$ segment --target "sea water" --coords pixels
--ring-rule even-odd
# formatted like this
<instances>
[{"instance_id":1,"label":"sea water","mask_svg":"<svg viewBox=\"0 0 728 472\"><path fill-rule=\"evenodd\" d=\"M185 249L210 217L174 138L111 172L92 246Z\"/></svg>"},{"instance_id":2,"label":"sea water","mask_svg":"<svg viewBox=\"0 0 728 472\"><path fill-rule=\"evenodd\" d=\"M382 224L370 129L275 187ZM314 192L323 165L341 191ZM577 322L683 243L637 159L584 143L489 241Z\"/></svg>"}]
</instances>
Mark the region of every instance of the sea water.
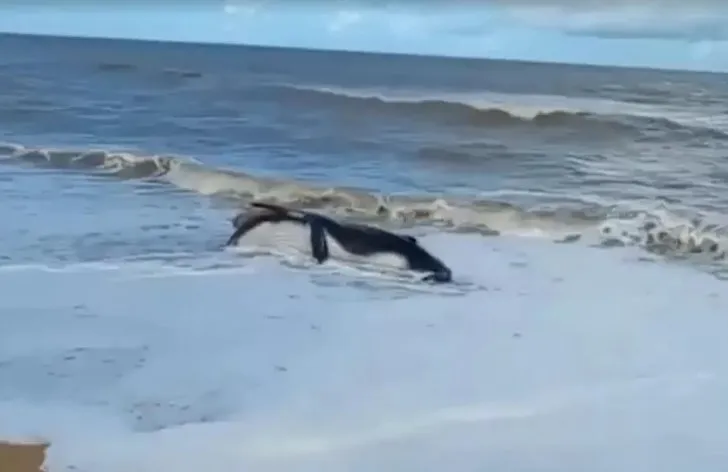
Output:
<instances>
[{"instance_id":1,"label":"sea water","mask_svg":"<svg viewBox=\"0 0 728 472\"><path fill-rule=\"evenodd\" d=\"M2 232L0 251L0 439L49 441L48 471L368 471L373 470L644 471L725 470L728 430L725 333L728 329L723 233L728 128L718 112L728 98L720 75L221 47L2 36L0 75L0 177ZM233 229L230 219L252 199L266 199L412 234L453 269L454 284L432 286L396 273L334 261L318 266L304 253L242 252L221 247Z\"/></svg>"}]
</instances>

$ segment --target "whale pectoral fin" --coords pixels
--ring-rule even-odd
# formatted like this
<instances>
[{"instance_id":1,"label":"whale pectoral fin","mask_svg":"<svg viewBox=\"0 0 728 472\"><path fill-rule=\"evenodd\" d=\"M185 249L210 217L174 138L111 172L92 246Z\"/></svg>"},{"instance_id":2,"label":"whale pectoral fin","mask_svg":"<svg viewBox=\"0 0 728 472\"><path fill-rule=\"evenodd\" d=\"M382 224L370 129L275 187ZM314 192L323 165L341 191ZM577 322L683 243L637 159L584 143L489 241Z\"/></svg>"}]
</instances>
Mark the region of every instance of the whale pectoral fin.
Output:
<instances>
[{"instance_id":1,"label":"whale pectoral fin","mask_svg":"<svg viewBox=\"0 0 728 472\"><path fill-rule=\"evenodd\" d=\"M322 225L315 221L309 221L310 231L310 241L313 256L320 265L322 263L329 258L329 251L325 231Z\"/></svg>"}]
</instances>

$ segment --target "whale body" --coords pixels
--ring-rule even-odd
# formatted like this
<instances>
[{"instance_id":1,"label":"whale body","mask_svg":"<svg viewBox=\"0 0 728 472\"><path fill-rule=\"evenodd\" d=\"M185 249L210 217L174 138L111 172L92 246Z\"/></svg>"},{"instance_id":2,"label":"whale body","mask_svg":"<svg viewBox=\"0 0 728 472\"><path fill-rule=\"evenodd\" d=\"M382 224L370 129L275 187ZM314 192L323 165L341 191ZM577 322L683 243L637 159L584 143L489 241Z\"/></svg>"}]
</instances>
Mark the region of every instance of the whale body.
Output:
<instances>
[{"instance_id":1,"label":"whale body","mask_svg":"<svg viewBox=\"0 0 728 472\"><path fill-rule=\"evenodd\" d=\"M251 206L261 211L240 213L232 221L235 231L228 240L225 245L236 245L243 236L246 242L271 246L289 246L310 254L320 264L332 257L347 259L358 259L408 270L427 273L423 281L444 283L452 281L452 271L448 266L421 246L414 236L394 233L371 225L352 223L342 223L323 215L312 212L287 208L281 205L252 201Z\"/></svg>"}]
</instances>

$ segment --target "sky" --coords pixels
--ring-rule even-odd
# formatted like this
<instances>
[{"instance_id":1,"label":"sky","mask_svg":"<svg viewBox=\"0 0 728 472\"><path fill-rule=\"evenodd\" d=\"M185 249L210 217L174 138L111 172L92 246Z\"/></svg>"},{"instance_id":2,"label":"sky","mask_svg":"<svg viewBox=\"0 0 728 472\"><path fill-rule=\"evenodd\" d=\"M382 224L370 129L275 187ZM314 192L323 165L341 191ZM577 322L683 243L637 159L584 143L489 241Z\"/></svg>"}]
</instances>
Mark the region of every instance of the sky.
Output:
<instances>
[{"instance_id":1,"label":"sky","mask_svg":"<svg viewBox=\"0 0 728 472\"><path fill-rule=\"evenodd\" d=\"M728 71L728 0L612 0L608 2L593 0L434 0L404 1L368 0L289 1L259 0L156 0L98 1L84 0L44 2L6 0L0 4L0 31L6 32L244 44L454 56L698 70Z\"/></svg>"}]
</instances>

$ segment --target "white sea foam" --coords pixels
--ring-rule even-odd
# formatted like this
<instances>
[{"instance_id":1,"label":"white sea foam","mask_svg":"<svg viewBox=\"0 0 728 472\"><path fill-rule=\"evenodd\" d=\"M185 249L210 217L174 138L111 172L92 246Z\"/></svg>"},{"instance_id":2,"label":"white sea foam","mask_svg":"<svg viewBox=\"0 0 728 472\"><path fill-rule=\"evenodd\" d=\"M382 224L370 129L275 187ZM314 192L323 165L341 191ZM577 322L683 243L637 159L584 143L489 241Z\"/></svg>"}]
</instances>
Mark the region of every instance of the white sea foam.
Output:
<instances>
[{"instance_id":1,"label":"white sea foam","mask_svg":"<svg viewBox=\"0 0 728 472\"><path fill-rule=\"evenodd\" d=\"M205 165L192 159L179 157L134 155L127 152L57 150L25 147L0 142L0 155L7 155L19 163L52 164L63 169L79 167L94 175L102 168L107 177L113 174L120 178L150 179L156 183L166 182L177 188L200 194L233 197L240 204L251 199L270 199L282 204L317 209L338 218L353 217L395 225L416 223L448 230L546 238L559 242L578 241L589 244L638 246L656 253L655 238L661 234L657 251L672 257L687 257L700 264L712 261L722 266L728 252L728 220L718 212L698 212L674 203L666 205L656 193L652 202L616 201L599 197L546 192L500 190L496 192L483 192L475 199L454 194L438 195L383 194L353 188L312 185L303 181L268 178L241 171ZM110 206L104 199L90 198L99 189L63 179L49 179L48 188L39 188L43 196L63 189L67 194L88 192L82 198L85 205L103 204L105 209ZM580 162L590 173L603 175L616 172L624 176L634 174L634 168L628 166L615 171L611 162ZM521 206L505 202L512 197L520 193L542 200L541 204ZM38 183L34 175L33 182L26 187L10 181L0 188L7 192L27 191ZM65 221L65 205L63 211L45 212L39 224L47 227L51 218ZM150 210L146 217L154 225L159 218L159 205L142 200ZM163 186L151 185L136 195L142 199L147 192L162 192ZM175 219L188 218L196 204L191 205ZM127 210L135 216L141 215L139 206L130 206ZM121 219L105 219L104 224L111 225ZM108 185L103 192L108 198L112 187ZM388 264L400 265L401 261L389 259ZM630 154L622 164L633 160ZM98 221L93 213L94 229ZM130 198L127 191L122 198Z\"/></svg>"},{"instance_id":2,"label":"white sea foam","mask_svg":"<svg viewBox=\"0 0 728 472\"><path fill-rule=\"evenodd\" d=\"M608 251L536 240L490 239L460 235L424 236L423 242L452 266L456 279L487 287L451 297L422 290L402 298L365 287L315 283L326 266L294 271L271 258L242 259L246 269L237 273L206 271L199 277L179 276L169 269L152 278L140 268L52 272L33 267L0 272L3 295L0 299L0 438L49 438L49 471L127 472L192 471L462 471L485 470L532 471L723 471L728 464L724 440L728 435L725 333L728 329L728 302L722 282L685 266L639 262L637 248ZM339 279L356 280L356 273L345 273Z\"/></svg>"}]
</instances>

